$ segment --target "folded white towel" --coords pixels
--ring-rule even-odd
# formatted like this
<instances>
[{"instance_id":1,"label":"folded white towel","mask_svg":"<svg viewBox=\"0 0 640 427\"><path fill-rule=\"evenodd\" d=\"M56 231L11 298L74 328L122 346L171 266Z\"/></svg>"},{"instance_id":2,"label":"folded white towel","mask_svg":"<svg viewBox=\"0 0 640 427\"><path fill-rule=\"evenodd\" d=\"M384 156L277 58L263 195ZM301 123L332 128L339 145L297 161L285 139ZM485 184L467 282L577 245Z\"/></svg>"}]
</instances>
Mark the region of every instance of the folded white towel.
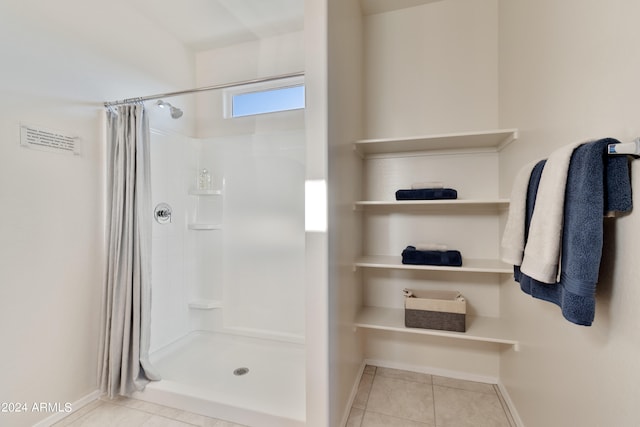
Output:
<instances>
[{"instance_id":1,"label":"folded white towel","mask_svg":"<svg viewBox=\"0 0 640 427\"><path fill-rule=\"evenodd\" d=\"M411 188L412 189L421 189L440 188L444 188L444 186L443 182L437 181L429 181L427 182L416 182L412 183Z\"/></svg>"},{"instance_id":2,"label":"folded white towel","mask_svg":"<svg viewBox=\"0 0 640 427\"><path fill-rule=\"evenodd\" d=\"M556 284L559 270L564 208L564 198L570 160L574 149L586 142L579 142L562 147L551 154L544 167L537 192L535 208L530 223L528 238L521 267L521 271L532 278L544 283Z\"/></svg>"},{"instance_id":3,"label":"folded white towel","mask_svg":"<svg viewBox=\"0 0 640 427\"><path fill-rule=\"evenodd\" d=\"M534 161L523 166L517 174L514 180L511 193L508 216L502 239L502 260L507 263L520 266L524 255L525 236L526 201L529 182L532 171L538 161Z\"/></svg>"},{"instance_id":4,"label":"folded white towel","mask_svg":"<svg viewBox=\"0 0 640 427\"><path fill-rule=\"evenodd\" d=\"M415 250L428 251L444 251L448 250L448 246L444 244L434 243L418 243L413 246L417 249Z\"/></svg>"},{"instance_id":5,"label":"folded white towel","mask_svg":"<svg viewBox=\"0 0 640 427\"><path fill-rule=\"evenodd\" d=\"M402 291L404 296L410 298L414 298L415 296L412 291L406 288L405 287Z\"/></svg>"}]
</instances>

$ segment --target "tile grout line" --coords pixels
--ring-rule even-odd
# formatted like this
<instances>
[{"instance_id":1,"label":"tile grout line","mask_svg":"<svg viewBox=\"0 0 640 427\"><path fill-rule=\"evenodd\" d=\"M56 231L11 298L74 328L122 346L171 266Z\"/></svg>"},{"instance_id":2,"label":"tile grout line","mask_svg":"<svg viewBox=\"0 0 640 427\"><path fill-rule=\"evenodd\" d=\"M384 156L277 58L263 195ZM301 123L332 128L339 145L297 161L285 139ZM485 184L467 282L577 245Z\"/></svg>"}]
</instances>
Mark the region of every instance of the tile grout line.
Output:
<instances>
[{"instance_id":1,"label":"tile grout line","mask_svg":"<svg viewBox=\"0 0 640 427\"><path fill-rule=\"evenodd\" d=\"M154 416L156 416L173 421L177 421L186 424L196 427L201 427L197 424L194 424L190 422L181 420L180 419L157 413L151 412L141 408L132 407L122 403L116 402L114 398L114 401L106 401L106 403L111 403L117 406L123 407L132 410L148 414ZM153 403L131 398L126 398L124 399L137 400L144 403L150 403L154 405L160 406L166 408L175 409L164 405L160 405ZM186 412L185 410L181 412Z\"/></svg>"},{"instance_id":2,"label":"tile grout line","mask_svg":"<svg viewBox=\"0 0 640 427\"><path fill-rule=\"evenodd\" d=\"M364 406L362 417L361 419L358 427L362 427L367 410L371 392L372 387L378 372L378 368L376 366L374 372L374 374L373 372L371 383L367 391L367 397Z\"/></svg>"},{"instance_id":3,"label":"tile grout line","mask_svg":"<svg viewBox=\"0 0 640 427\"><path fill-rule=\"evenodd\" d=\"M423 374L429 376L430 382L426 383L421 381L417 381L406 378L399 378L391 376L380 375L381 378L386 378L388 379L406 382L422 385L426 385L427 384L431 385L432 393L433 412L434 418L432 427L436 427L435 412L435 394L433 378L433 374ZM413 419L401 417L396 415L390 415L384 412L380 412L375 410L371 410L368 412L379 414L393 418L399 420L409 421L427 425L427 423L425 422ZM368 406L368 402L370 397L370 393L373 386L373 381L378 375L378 367L376 367L372 382L367 397L367 401L365 405L365 410L359 427L362 427L362 423L364 422L364 415L366 414Z\"/></svg>"},{"instance_id":4,"label":"tile grout line","mask_svg":"<svg viewBox=\"0 0 640 427\"><path fill-rule=\"evenodd\" d=\"M69 424L64 424L65 426L72 427L80 420L83 419L100 407L103 406L104 402L100 398L96 400L101 403L94 405L96 406L87 411L78 415L72 419L68 420ZM55 423L52 427L54 427L57 425L64 425L62 424L67 418L71 418L70 417L66 417L61 420Z\"/></svg>"},{"instance_id":5,"label":"tile grout line","mask_svg":"<svg viewBox=\"0 0 640 427\"><path fill-rule=\"evenodd\" d=\"M433 417L434 423L432 424L436 427L437 427L437 419L436 402L435 385L433 379L433 375L431 375L432 396L433 404Z\"/></svg>"}]
</instances>

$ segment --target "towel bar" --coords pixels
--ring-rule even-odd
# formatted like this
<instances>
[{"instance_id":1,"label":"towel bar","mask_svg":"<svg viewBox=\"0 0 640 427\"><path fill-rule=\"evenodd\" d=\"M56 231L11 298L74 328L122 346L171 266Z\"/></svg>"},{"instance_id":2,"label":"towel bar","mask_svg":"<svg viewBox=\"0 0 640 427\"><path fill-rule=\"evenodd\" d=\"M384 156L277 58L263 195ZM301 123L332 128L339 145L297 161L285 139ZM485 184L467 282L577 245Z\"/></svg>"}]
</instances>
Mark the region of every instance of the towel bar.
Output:
<instances>
[{"instance_id":1,"label":"towel bar","mask_svg":"<svg viewBox=\"0 0 640 427\"><path fill-rule=\"evenodd\" d=\"M620 154L627 154L631 155L640 156L640 138L636 138L634 141L627 143L613 144L609 144L607 153L611 155Z\"/></svg>"}]
</instances>

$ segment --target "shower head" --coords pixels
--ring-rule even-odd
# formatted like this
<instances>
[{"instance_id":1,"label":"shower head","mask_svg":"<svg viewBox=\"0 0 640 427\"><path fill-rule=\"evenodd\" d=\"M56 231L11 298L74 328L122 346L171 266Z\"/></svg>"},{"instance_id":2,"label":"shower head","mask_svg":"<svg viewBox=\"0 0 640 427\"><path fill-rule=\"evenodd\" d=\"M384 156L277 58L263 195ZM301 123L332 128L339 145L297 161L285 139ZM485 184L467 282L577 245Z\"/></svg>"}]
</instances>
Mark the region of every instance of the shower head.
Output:
<instances>
[{"instance_id":1,"label":"shower head","mask_svg":"<svg viewBox=\"0 0 640 427\"><path fill-rule=\"evenodd\" d=\"M181 117L183 115L183 111L177 107L171 106L170 112L171 116L173 119L177 119Z\"/></svg>"},{"instance_id":2,"label":"shower head","mask_svg":"<svg viewBox=\"0 0 640 427\"><path fill-rule=\"evenodd\" d=\"M173 119L177 119L181 117L183 115L183 111L179 108L175 107L169 103L162 100L158 100L156 104L157 104L158 107L162 108L169 107L171 116Z\"/></svg>"}]
</instances>

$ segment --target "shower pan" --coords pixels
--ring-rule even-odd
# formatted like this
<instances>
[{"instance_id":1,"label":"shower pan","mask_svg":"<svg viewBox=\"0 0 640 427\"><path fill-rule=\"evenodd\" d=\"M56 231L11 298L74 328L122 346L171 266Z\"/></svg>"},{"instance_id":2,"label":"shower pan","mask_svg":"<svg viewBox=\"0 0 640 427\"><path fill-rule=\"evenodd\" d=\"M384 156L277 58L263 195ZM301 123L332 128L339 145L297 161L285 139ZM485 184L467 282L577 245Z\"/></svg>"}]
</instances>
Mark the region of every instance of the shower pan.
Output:
<instances>
[{"instance_id":1,"label":"shower pan","mask_svg":"<svg viewBox=\"0 0 640 427\"><path fill-rule=\"evenodd\" d=\"M303 345L231 334L199 331L189 334L167 348L153 355L152 362L164 378L160 381L152 383L136 397L211 417L223 419L250 426L269 426L292 427L305 425L305 354Z\"/></svg>"}]
</instances>

